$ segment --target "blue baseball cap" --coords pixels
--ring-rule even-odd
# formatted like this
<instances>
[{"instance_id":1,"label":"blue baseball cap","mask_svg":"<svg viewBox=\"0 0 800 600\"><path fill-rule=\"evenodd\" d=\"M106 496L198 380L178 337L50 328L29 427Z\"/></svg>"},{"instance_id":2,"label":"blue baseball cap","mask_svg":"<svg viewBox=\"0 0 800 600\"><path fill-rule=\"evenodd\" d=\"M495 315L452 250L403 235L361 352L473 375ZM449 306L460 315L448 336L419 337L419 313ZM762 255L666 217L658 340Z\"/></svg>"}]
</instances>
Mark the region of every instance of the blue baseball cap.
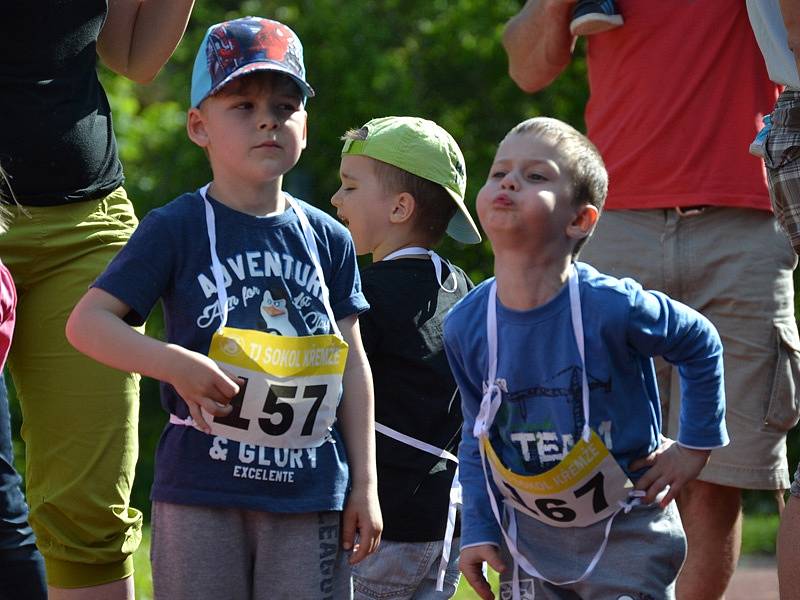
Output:
<instances>
[{"instance_id":1,"label":"blue baseball cap","mask_svg":"<svg viewBox=\"0 0 800 600\"><path fill-rule=\"evenodd\" d=\"M208 29L198 51L193 68L191 91L191 106L196 107L205 99L238 77L257 71L272 71L284 73L292 78L307 98L315 95L313 88L306 81L302 44L296 34L287 26L279 22L263 18L249 16L213 25Z\"/></svg>"}]
</instances>

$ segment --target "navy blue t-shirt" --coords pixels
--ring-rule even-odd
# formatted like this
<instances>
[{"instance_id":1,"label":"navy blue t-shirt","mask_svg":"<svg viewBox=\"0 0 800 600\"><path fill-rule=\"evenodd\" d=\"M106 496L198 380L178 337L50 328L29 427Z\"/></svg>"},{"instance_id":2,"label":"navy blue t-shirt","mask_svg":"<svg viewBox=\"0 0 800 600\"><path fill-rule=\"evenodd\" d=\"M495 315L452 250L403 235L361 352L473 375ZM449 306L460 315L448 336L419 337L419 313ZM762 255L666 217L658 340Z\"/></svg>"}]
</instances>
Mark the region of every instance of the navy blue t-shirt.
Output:
<instances>
[{"instance_id":1,"label":"navy blue t-shirt","mask_svg":"<svg viewBox=\"0 0 800 600\"><path fill-rule=\"evenodd\" d=\"M167 424L157 450L152 500L222 507L237 507L274 512L302 512L342 509L348 483L348 471L344 445L336 424L330 439L317 448L293 449L260 447L205 434L191 427ZM125 320L134 325L142 323L160 298L163 302L167 341L207 355L212 335L221 324L207 233L204 204L199 192L184 195L146 215L128 243L94 284L127 304L131 309ZM208 197L215 213L217 241L216 248L222 267L228 298L227 326L297 336L331 333L330 324L322 301L319 281L296 214L289 206L281 215L259 218L236 211ZM354 246L347 230L324 212L298 200L313 229L334 315L337 320L367 310L356 265ZM188 407L171 386L161 383L161 402L165 410L182 418L189 416Z\"/></svg>"}]
</instances>

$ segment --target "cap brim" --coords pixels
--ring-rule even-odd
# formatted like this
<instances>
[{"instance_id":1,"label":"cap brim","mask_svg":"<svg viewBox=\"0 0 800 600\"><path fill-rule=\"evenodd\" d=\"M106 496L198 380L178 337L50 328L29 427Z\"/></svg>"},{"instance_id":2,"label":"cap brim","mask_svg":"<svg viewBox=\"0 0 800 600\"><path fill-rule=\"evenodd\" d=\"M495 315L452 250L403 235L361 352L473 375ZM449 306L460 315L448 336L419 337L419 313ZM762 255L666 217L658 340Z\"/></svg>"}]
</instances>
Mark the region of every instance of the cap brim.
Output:
<instances>
[{"instance_id":1,"label":"cap brim","mask_svg":"<svg viewBox=\"0 0 800 600\"><path fill-rule=\"evenodd\" d=\"M281 64L269 61L259 61L246 64L242 66L229 75L215 86L211 88L207 94L196 104L198 105L206 98L216 93L225 86L235 79L254 72L265 71L279 72L288 75L300 88L303 93L306 97L315 97L315 92L309 84L290 72Z\"/></svg>"},{"instance_id":2,"label":"cap brim","mask_svg":"<svg viewBox=\"0 0 800 600\"><path fill-rule=\"evenodd\" d=\"M481 242L482 238L476 225L465 205L463 200L450 190L445 188L448 193L453 199L457 206L458 210L451 219L449 223L446 231L449 236L457 241L467 244L475 244Z\"/></svg>"}]
</instances>

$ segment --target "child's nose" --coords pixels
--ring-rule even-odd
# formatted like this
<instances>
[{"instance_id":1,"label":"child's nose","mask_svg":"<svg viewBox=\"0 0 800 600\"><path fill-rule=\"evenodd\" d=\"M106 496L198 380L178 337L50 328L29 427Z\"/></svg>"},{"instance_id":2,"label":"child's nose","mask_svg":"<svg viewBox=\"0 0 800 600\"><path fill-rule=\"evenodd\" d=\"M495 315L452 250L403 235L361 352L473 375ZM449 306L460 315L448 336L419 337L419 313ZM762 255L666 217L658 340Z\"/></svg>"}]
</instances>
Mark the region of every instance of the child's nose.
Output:
<instances>
[{"instance_id":1,"label":"child's nose","mask_svg":"<svg viewBox=\"0 0 800 600\"><path fill-rule=\"evenodd\" d=\"M264 109L259 116L259 129L274 129L279 125L279 120L271 109Z\"/></svg>"},{"instance_id":2,"label":"child's nose","mask_svg":"<svg viewBox=\"0 0 800 600\"><path fill-rule=\"evenodd\" d=\"M341 203L339 197L339 193L338 191L332 196L331 201L331 203L334 207L339 208Z\"/></svg>"},{"instance_id":3,"label":"child's nose","mask_svg":"<svg viewBox=\"0 0 800 600\"><path fill-rule=\"evenodd\" d=\"M517 183L516 179L513 174L509 172L509 173L505 174L501 181L501 188L506 189L517 190Z\"/></svg>"}]
</instances>

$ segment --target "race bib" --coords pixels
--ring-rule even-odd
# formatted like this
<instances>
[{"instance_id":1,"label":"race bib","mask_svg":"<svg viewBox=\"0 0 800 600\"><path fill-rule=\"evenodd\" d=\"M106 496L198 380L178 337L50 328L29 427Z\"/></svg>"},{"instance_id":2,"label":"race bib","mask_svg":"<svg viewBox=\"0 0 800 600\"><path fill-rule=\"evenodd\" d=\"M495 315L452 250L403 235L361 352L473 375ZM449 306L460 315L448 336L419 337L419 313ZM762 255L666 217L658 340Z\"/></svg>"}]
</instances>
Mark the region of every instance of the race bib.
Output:
<instances>
[{"instance_id":1,"label":"race bib","mask_svg":"<svg viewBox=\"0 0 800 600\"><path fill-rule=\"evenodd\" d=\"M609 517L619 510L621 502L627 501L633 485L609 452L597 434L593 430L588 441L580 440L560 463L544 473L535 476L519 475L507 469L496 454L487 437L483 436L480 441L489 463L495 484L510 504L516 509L546 524L557 527L584 527Z\"/></svg>"},{"instance_id":2,"label":"race bib","mask_svg":"<svg viewBox=\"0 0 800 600\"><path fill-rule=\"evenodd\" d=\"M224 327L212 337L209 356L225 371L241 378L240 392L232 401L233 410L229 415L216 418L203 410L203 416L211 427L211 434L238 441L263 446L286 448L304 448L320 446L329 436L329 430L335 421L348 347L344 341L332 334L300 337L283 336L251 330Z\"/></svg>"}]
</instances>

